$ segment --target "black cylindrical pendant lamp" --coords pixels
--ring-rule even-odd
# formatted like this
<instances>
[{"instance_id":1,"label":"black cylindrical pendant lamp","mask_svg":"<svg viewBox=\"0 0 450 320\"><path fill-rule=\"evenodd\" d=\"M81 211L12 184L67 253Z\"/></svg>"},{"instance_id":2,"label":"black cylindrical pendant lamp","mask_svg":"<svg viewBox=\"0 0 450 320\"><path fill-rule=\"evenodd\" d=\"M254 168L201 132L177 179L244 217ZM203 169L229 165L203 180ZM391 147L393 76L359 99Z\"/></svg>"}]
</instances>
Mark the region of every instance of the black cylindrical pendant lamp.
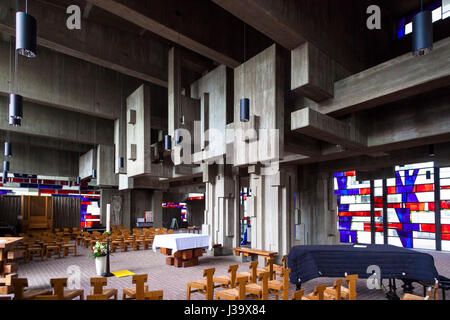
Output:
<instances>
[{"instance_id":1,"label":"black cylindrical pendant lamp","mask_svg":"<svg viewBox=\"0 0 450 320\"><path fill-rule=\"evenodd\" d=\"M32 58L36 57L37 49L37 26L36 19L32 16L24 12L16 12L16 51L20 54L27 57Z\"/></svg>"},{"instance_id":2,"label":"black cylindrical pendant lamp","mask_svg":"<svg viewBox=\"0 0 450 320\"><path fill-rule=\"evenodd\" d=\"M22 119L23 115L23 98L21 95L15 94L10 94L9 107L9 116L16 119Z\"/></svg>"},{"instance_id":3,"label":"black cylindrical pendant lamp","mask_svg":"<svg viewBox=\"0 0 450 320\"><path fill-rule=\"evenodd\" d=\"M242 98L240 101L240 121L243 122L248 122L250 119L250 100L247 98Z\"/></svg>"},{"instance_id":4,"label":"black cylindrical pendant lamp","mask_svg":"<svg viewBox=\"0 0 450 320\"><path fill-rule=\"evenodd\" d=\"M72 187L72 182L70 179L68 182L68 187Z\"/></svg>"},{"instance_id":5,"label":"black cylindrical pendant lamp","mask_svg":"<svg viewBox=\"0 0 450 320\"><path fill-rule=\"evenodd\" d=\"M3 172L2 179L2 183L6 183L8 179L8 172L4 170Z\"/></svg>"},{"instance_id":6,"label":"black cylindrical pendant lamp","mask_svg":"<svg viewBox=\"0 0 450 320\"><path fill-rule=\"evenodd\" d=\"M118 168L124 168L124 159L123 157L119 157L118 160Z\"/></svg>"},{"instance_id":7,"label":"black cylindrical pendant lamp","mask_svg":"<svg viewBox=\"0 0 450 320\"><path fill-rule=\"evenodd\" d=\"M97 177L96 169L93 169L92 172L92 179L96 179Z\"/></svg>"},{"instance_id":8,"label":"black cylindrical pendant lamp","mask_svg":"<svg viewBox=\"0 0 450 320\"><path fill-rule=\"evenodd\" d=\"M420 56L428 54L433 48L433 28L432 15L431 11L427 10L426 11L422 11L415 15L413 19L413 33L412 37L413 41L413 54L416 56Z\"/></svg>"},{"instance_id":9,"label":"black cylindrical pendant lamp","mask_svg":"<svg viewBox=\"0 0 450 320\"><path fill-rule=\"evenodd\" d=\"M165 141L164 139L165 145L164 143L165 147L164 149L167 151L171 151L172 147L172 137L169 135L165 135Z\"/></svg>"},{"instance_id":10,"label":"black cylindrical pendant lamp","mask_svg":"<svg viewBox=\"0 0 450 320\"><path fill-rule=\"evenodd\" d=\"M76 179L76 183L79 184L81 184L81 178L78 176Z\"/></svg>"},{"instance_id":11,"label":"black cylindrical pendant lamp","mask_svg":"<svg viewBox=\"0 0 450 320\"><path fill-rule=\"evenodd\" d=\"M11 147L11 143L7 141L4 144L4 156L6 157L10 157L12 156Z\"/></svg>"},{"instance_id":12,"label":"black cylindrical pendant lamp","mask_svg":"<svg viewBox=\"0 0 450 320\"><path fill-rule=\"evenodd\" d=\"M4 169L3 167L4 171L9 171L10 167L10 165L9 161L6 161L5 159L4 164Z\"/></svg>"}]
</instances>

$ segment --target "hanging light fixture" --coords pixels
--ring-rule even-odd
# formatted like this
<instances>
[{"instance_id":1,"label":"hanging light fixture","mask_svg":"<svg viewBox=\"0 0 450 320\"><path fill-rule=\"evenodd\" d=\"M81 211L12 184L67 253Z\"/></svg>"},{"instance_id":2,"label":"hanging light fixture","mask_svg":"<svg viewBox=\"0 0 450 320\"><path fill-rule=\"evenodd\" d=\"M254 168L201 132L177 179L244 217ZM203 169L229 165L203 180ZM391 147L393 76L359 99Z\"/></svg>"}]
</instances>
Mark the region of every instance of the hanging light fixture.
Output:
<instances>
[{"instance_id":1,"label":"hanging light fixture","mask_svg":"<svg viewBox=\"0 0 450 320\"><path fill-rule=\"evenodd\" d=\"M240 121L243 122L248 122L250 118L250 100L247 98L244 98L240 99Z\"/></svg>"},{"instance_id":2,"label":"hanging light fixture","mask_svg":"<svg viewBox=\"0 0 450 320\"><path fill-rule=\"evenodd\" d=\"M93 169L92 172L92 179L96 179L97 178L97 174L96 169Z\"/></svg>"},{"instance_id":3,"label":"hanging light fixture","mask_svg":"<svg viewBox=\"0 0 450 320\"><path fill-rule=\"evenodd\" d=\"M175 130L175 146L176 146L182 142L183 140L183 136L181 136L180 132L177 128L177 130Z\"/></svg>"},{"instance_id":4,"label":"hanging light fixture","mask_svg":"<svg viewBox=\"0 0 450 320\"><path fill-rule=\"evenodd\" d=\"M434 157L435 155L434 145L429 145L428 149L428 153L430 157Z\"/></svg>"},{"instance_id":5,"label":"hanging light fixture","mask_svg":"<svg viewBox=\"0 0 450 320\"><path fill-rule=\"evenodd\" d=\"M6 183L8 179L8 172L4 170L3 172L2 179L2 183Z\"/></svg>"},{"instance_id":6,"label":"hanging light fixture","mask_svg":"<svg viewBox=\"0 0 450 320\"><path fill-rule=\"evenodd\" d=\"M9 106L9 117L11 117L17 119L22 119L23 117L23 97L20 95L11 93L10 95Z\"/></svg>"},{"instance_id":7,"label":"hanging light fixture","mask_svg":"<svg viewBox=\"0 0 450 320\"><path fill-rule=\"evenodd\" d=\"M6 141L4 144L4 156L6 157L10 157L12 156L11 149L11 145L9 141Z\"/></svg>"},{"instance_id":8,"label":"hanging light fixture","mask_svg":"<svg viewBox=\"0 0 450 320\"><path fill-rule=\"evenodd\" d=\"M248 122L250 119L250 100L247 98L241 98L240 101L240 121L243 122ZM243 76L243 93L245 97L245 64L246 58L245 60L246 54L246 26L244 22L244 55Z\"/></svg>"},{"instance_id":9,"label":"hanging light fixture","mask_svg":"<svg viewBox=\"0 0 450 320\"><path fill-rule=\"evenodd\" d=\"M423 3L421 0L421 11L413 17L413 33L412 37L413 41L413 55L418 56L426 55L431 52L433 48L433 31L432 12L428 10L423 11Z\"/></svg>"},{"instance_id":10,"label":"hanging light fixture","mask_svg":"<svg viewBox=\"0 0 450 320\"><path fill-rule=\"evenodd\" d=\"M163 148L167 151L171 151L172 147L172 137L169 135L165 135L164 140L165 144L164 145L165 147Z\"/></svg>"},{"instance_id":11,"label":"hanging light fixture","mask_svg":"<svg viewBox=\"0 0 450 320\"><path fill-rule=\"evenodd\" d=\"M118 166L120 169L124 168L124 159L123 157L119 157L118 160Z\"/></svg>"},{"instance_id":12,"label":"hanging light fixture","mask_svg":"<svg viewBox=\"0 0 450 320\"><path fill-rule=\"evenodd\" d=\"M72 185L72 181L70 180L68 180L68 187L71 187Z\"/></svg>"},{"instance_id":13,"label":"hanging light fixture","mask_svg":"<svg viewBox=\"0 0 450 320\"><path fill-rule=\"evenodd\" d=\"M81 177L78 176L76 179L76 183L79 184L81 184Z\"/></svg>"},{"instance_id":14,"label":"hanging light fixture","mask_svg":"<svg viewBox=\"0 0 450 320\"><path fill-rule=\"evenodd\" d=\"M36 57L37 49L37 24L36 19L32 16L28 14L28 1L26 1L26 8L25 12L16 12L16 50L19 54L29 58L33 58Z\"/></svg>"}]
</instances>

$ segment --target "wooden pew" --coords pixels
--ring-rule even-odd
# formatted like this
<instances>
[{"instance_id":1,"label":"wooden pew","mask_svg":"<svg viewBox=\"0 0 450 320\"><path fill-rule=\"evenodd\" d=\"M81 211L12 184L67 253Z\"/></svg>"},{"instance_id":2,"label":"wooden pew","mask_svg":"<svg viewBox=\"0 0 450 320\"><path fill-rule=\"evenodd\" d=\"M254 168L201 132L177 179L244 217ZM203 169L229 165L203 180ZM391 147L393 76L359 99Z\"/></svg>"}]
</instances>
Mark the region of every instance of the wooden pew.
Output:
<instances>
[{"instance_id":1,"label":"wooden pew","mask_svg":"<svg viewBox=\"0 0 450 320\"><path fill-rule=\"evenodd\" d=\"M277 255L278 254L277 252L254 249L243 247L236 247L238 248L233 248L231 249L235 252L235 256L240 256L241 252L245 257L251 256L252 258L256 256L257 257L259 256L273 258L273 256Z\"/></svg>"}]
</instances>

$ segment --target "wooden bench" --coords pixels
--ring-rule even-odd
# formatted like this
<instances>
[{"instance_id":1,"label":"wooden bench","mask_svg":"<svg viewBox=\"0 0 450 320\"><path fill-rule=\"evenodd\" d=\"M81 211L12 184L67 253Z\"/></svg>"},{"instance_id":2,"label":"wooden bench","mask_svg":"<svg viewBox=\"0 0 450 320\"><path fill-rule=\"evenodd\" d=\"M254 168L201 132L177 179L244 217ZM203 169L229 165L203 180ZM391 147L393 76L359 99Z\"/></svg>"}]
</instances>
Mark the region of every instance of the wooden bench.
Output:
<instances>
[{"instance_id":1,"label":"wooden bench","mask_svg":"<svg viewBox=\"0 0 450 320\"><path fill-rule=\"evenodd\" d=\"M273 258L276 254L277 256L278 252L269 251L254 249L242 247L238 247L236 248L232 248L235 254L235 256L240 256L242 252L242 256L249 257L249 256L254 260L255 256L256 258L260 256L264 257Z\"/></svg>"}]
</instances>

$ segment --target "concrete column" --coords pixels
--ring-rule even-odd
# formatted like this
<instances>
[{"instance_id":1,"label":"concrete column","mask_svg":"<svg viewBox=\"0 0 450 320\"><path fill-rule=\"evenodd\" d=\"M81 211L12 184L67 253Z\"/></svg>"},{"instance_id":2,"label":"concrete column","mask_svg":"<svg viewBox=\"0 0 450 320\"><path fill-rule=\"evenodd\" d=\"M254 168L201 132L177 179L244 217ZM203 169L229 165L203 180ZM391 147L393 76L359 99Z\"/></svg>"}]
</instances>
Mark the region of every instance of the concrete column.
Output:
<instances>
[{"instance_id":1,"label":"concrete column","mask_svg":"<svg viewBox=\"0 0 450 320\"><path fill-rule=\"evenodd\" d=\"M153 213L153 226L157 228L158 228L162 227L163 215L162 205L163 199L163 193L162 191L154 190L153 192L152 201L152 205L151 209Z\"/></svg>"},{"instance_id":2,"label":"concrete column","mask_svg":"<svg viewBox=\"0 0 450 320\"><path fill-rule=\"evenodd\" d=\"M339 239L337 227L337 214L336 209L337 203L334 195L333 178L331 174L327 173L320 173L314 172L309 168L304 168L300 178L301 180L302 188L299 195L300 199L300 221L302 230L298 244L319 245L329 245L339 243Z\"/></svg>"}]
</instances>

